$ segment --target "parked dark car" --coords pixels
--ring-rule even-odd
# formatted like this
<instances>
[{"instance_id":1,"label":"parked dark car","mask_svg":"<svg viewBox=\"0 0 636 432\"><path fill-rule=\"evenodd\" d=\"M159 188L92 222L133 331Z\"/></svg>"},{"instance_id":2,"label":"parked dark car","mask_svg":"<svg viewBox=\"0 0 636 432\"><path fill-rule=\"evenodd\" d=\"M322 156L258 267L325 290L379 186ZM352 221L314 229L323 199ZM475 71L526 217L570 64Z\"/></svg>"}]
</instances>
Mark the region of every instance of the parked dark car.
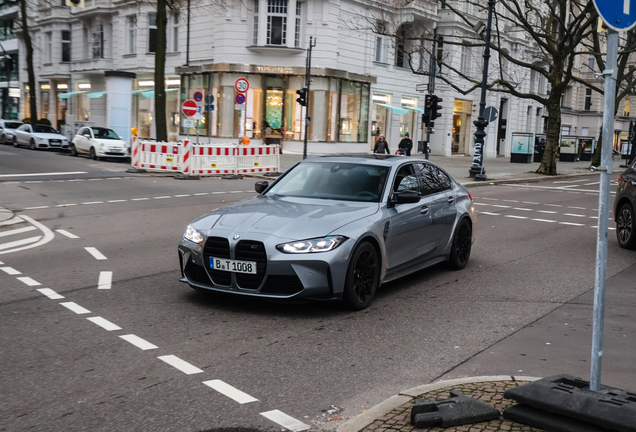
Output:
<instances>
[{"instance_id":1,"label":"parked dark car","mask_svg":"<svg viewBox=\"0 0 636 432\"><path fill-rule=\"evenodd\" d=\"M635 214L634 210L636 202L636 160L634 160L625 172L620 174L618 178L618 185L616 197L614 203L614 214L616 225L616 230L618 242L621 247L628 249L636 249L636 237Z\"/></svg>"}]
</instances>

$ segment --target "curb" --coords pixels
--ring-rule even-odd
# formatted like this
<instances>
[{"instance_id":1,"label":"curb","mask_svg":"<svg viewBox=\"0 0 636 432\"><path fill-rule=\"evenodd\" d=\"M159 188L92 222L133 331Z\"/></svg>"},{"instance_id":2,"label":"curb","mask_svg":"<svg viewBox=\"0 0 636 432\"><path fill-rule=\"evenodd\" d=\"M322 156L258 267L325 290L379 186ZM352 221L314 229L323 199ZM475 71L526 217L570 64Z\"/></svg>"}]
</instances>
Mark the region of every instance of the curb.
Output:
<instances>
[{"instance_id":1,"label":"curb","mask_svg":"<svg viewBox=\"0 0 636 432\"><path fill-rule=\"evenodd\" d=\"M444 381L414 387L401 392L391 397L338 427L336 432L357 432L369 425L379 418L385 415L397 407L422 394L448 387L452 387L464 384L499 381L536 381L542 378L537 377L519 376L501 375L499 376L483 376L463 378Z\"/></svg>"},{"instance_id":2,"label":"curb","mask_svg":"<svg viewBox=\"0 0 636 432\"><path fill-rule=\"evenodd\" d=\"M535 177L521 178L499 179L480 181L479 182L473 181L465 183L459 183L465 187L470 187L489 186L503 184L533 183L549 181L556 179L564 179L583 176L588 176L598 174L597 172L590 172L588 173L564 174L562 175L558 174L553 176Z\"/></svg>"}]
</instances>

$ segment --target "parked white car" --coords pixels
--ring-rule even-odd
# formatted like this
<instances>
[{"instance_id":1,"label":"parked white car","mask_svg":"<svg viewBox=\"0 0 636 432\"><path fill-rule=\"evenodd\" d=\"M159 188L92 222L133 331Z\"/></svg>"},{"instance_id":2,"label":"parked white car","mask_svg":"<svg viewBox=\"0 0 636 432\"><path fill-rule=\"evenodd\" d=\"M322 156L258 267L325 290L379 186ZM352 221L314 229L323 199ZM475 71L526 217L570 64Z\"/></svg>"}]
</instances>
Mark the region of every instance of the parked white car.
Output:
<instances>
[{"instance_id":1,"label":"parked white car","mask_svg":"<svg viewBox=\"0 0 636 432\"><path fill-rule=\"evenodd\" d=\"M42 148L47 149L53 148L58 149L68 149L69 145L68 139L64 136L60 134L53 128L51 126L39 124L33 125L25 123L23 124L15 130L13 140L14 146L18 147L23 145L28 146L33 150Z\"/></svg>"},{"instance_id":2,"label":"parked white car","mask_svg":"<svg viewBox=\"0 0 636 432\"><path fill-rule=\"evenodd\" d=\"M0 143L5 144L9 143L13 143L13 138L15 130L23 124L21 121L13 120L8 120L0 119Z\"/></svg>"},{"instance_id":3,"label":"parked white car","mask_svg":"<svg viewBox=\"0 0 636 432\"><path fill-rule=\"evenodd\" d=\"M118 134L111 129L99 127L85 127L80 129L73 139L70 148L71 154L75 156L79 154L87 154L93 159L98 159L104 157L121 158L125 158L129 156L126 144Z\"/></svg>"}]
</instances>

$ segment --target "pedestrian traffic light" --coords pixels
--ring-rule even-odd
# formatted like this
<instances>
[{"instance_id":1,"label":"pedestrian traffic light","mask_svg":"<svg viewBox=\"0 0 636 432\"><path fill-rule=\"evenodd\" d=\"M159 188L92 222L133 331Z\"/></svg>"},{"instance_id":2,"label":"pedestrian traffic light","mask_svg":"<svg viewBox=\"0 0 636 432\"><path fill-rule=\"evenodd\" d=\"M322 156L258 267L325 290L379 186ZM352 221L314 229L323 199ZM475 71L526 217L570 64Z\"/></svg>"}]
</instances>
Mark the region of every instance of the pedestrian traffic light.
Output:
<instances>
[{"instance_id":1,"label":"pedestrian traffic light","mask_svg":"<svg viewBox=\"0 0 636 432\"><path fill-rule=\"evenodd\" d=\"M297 90L297 92L296 92L298 96L297 101L301 106L307 106L307 89L305 88L304 88Z\"/></svg>"}]
</instances>

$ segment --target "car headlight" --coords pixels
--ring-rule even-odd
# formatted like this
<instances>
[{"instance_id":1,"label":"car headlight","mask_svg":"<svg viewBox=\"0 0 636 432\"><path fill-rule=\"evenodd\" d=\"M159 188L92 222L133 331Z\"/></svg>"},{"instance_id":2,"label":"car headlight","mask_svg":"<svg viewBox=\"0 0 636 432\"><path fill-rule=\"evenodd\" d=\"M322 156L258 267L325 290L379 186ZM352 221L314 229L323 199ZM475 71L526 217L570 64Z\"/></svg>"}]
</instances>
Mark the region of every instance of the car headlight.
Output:
<instances>
[{"instance_id":1,"label":"car headlight","mask_svg":"<svg viewBox=\"0 0 636 432\"><path fill-rule=\"evenodd\" d=\"M193 226L189 225L188 226L184 234L184 238L195 243L199 244L203 241L203 237Z\"/></svg>"},{"instance_id":2,"label":"car headlight","mask_svg":"<svg viewBox=\"0 0 636 432\"><path fill-rule=\"evenodd\" d=\"M341 236L325 236L327 237L312 239L295 241L293 242L282 244L276 246L278 250L284 253L315 253L331 251L347 240L347 237Z\"/></svg>"}]
</instances>

